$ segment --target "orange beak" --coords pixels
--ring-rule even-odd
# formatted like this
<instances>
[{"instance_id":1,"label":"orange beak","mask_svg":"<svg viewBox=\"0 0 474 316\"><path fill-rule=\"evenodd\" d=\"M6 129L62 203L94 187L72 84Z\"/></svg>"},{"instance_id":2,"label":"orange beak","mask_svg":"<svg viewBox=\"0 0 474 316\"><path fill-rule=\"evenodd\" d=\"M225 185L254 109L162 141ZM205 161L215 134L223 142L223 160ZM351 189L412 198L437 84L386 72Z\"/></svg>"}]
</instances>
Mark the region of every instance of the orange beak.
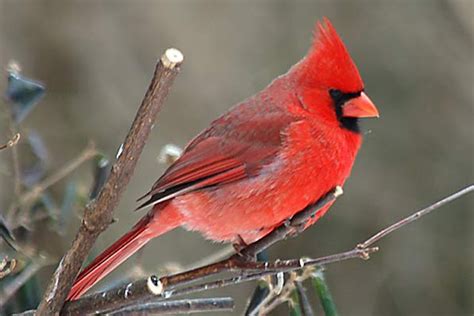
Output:
<instances>
[{"instance_id":1,"label":"orange beak","mask_svg":"<svg viewBox=\"0 0 474 316\"><path fill-rule=\"evenodd\" d=\"M363 91L360 96L351 99L345 103L342 108L342 117L366 118L375 117L379 117L379 113L376 107L366 94Z\"/></svg>"}]
</instances>

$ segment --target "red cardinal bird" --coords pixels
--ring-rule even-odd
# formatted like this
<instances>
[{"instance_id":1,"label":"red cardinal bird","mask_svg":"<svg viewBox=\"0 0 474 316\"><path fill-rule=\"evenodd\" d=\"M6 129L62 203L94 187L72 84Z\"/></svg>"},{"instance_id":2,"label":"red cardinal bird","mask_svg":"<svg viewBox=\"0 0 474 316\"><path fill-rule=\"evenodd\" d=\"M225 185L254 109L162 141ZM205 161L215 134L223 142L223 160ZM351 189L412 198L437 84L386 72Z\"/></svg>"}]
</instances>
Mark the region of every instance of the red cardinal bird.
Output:
<instances>
[{"instance_id":1,"label":"red cardinal bird","mask_svg":"<svg viewBox=\"0 0 474 316\"><path fill-rule=\"evenodd\" d=\"M235 106L216 120L187 145L182 155L156 182L151 189L143 198L149 198L141 207L153 205L152 209L127 233L100 255L79 274L68 296L68 300L76 299L152 239L179 227L199 232L209 239L222 242L249 243L256 241L338 185L342 186L349 175L362 140L357 119L367 117L378 117L378 110L364 92L364 86L357 69L344 45L329 20L325 19L324 23L318 23L314 42L308 54L285 74L276 79L262 91ZM309 225L319 219L328 209L329 205L319 211Z\"/></svg>"}]
</instances>

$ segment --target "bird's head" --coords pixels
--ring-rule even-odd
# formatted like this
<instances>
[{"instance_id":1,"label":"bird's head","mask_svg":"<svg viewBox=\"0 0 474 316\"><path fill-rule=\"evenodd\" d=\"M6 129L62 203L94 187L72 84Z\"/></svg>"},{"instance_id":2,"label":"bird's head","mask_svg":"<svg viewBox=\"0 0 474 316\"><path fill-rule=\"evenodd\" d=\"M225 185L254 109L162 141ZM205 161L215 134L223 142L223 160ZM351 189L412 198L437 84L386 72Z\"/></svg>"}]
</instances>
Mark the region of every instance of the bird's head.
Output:
<instances>
[{"instance_id":1,"label":"bird's head","mask_svg":"<svg viewBox=\"0 0 474 316\"><path fill-rule=\"evenodd\" d=\"M296 77L299 97L308 111L316 114L318 118L356 132L359 132L358 119L379 116L378 110L364 91L364 85L357 68L349 54L344 44L329 20L325 18L323 23L317 23L313 44L308 54L295 68Z\"/></svg>"}]
</instances>

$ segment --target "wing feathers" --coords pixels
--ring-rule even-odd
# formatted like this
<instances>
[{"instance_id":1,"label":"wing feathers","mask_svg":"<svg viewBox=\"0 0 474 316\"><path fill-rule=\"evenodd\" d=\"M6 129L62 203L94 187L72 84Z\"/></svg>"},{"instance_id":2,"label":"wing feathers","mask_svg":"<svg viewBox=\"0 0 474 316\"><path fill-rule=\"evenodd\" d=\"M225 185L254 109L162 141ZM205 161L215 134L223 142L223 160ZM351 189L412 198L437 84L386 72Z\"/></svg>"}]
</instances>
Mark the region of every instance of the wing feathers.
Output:
<instances>
[{"instance_id":1,"label":"wing feathers","mask_svg":"<svg viewBox=\"0 0 474 316\"><path fill-rule=\"evenodd\" d=\"M201 133L187 146L183 154L165 173L153 186L151 190L138 200L150 197L147 201L140 205L138 209L166 201L183 194L217 185L239 180L243 178L255 176L264 165L271 162L277 154L281 144L282 133L295 118L275 108L266 112L264 117L259 110L259 115L255 115L259 105L252 103L259 100L255 99L243 105L239 112L230 112L225 116L213 122L210 128ZM232 117L236 113L240 116L236 118Z\"/></svg>"},{"instance_id":2,"label":"wing feathers","mask_svg":"<svg viewBox=\"0 0 474 316\"><path fill-rule=\"evenodd\" d=\"M238 180L246 177L245 166L241 165L223 172L218 173L213 176L210 176L206 178L178 185L167 190L161 192L155 193L151 193L147 196L151 195L150 199L144 203L140 205L137 209L138 210L142 208L160 203L171 199L177 196L193 191L213 186L214 185L226 183Z\"/></svg>"}]
</instances>

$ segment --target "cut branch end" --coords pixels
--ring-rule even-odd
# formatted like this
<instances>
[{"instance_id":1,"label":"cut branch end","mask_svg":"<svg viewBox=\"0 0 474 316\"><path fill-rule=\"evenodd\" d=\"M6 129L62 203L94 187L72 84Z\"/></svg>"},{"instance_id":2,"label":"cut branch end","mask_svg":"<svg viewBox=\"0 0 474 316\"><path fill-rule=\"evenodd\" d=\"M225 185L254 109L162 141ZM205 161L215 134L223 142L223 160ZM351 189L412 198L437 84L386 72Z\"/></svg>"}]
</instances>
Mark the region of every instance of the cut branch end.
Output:
<instances>
[{"instance_id":1,"label":"cut branch end","mask_svg":"<svg viewBox=\"0 0 474 316\"><path fill-rule=\"evenodd\" d=\"M164 67L171 69L172 69L177 66L178 66L183 62L184 58L183 54L177 49L173 48L170 48L165 51L161 58L161 61Z\"/></svg>"},{"instance_id":2,"label":"cut branch end","mask_svg":"<svg viewBox=\"0 0 474 316\"><path fill-rule=\"evenodd\" d=\"M335 190L334 191L334 195L336 198L342 195L343 194L343 190L341 186L336 186Z\"/></svg>"},{"instance_id":3,"label":"cut branch end","mask_svg":"<svg viewBox=\"0 0 474 316\"><path fill-rule=\"evenodd\" d=\"M147 283L148 290L153 294L156 295L161 295L163 291L163 284L159 279L157 276L153 275L148 278Z\"/></svg>"}]
</instances>

